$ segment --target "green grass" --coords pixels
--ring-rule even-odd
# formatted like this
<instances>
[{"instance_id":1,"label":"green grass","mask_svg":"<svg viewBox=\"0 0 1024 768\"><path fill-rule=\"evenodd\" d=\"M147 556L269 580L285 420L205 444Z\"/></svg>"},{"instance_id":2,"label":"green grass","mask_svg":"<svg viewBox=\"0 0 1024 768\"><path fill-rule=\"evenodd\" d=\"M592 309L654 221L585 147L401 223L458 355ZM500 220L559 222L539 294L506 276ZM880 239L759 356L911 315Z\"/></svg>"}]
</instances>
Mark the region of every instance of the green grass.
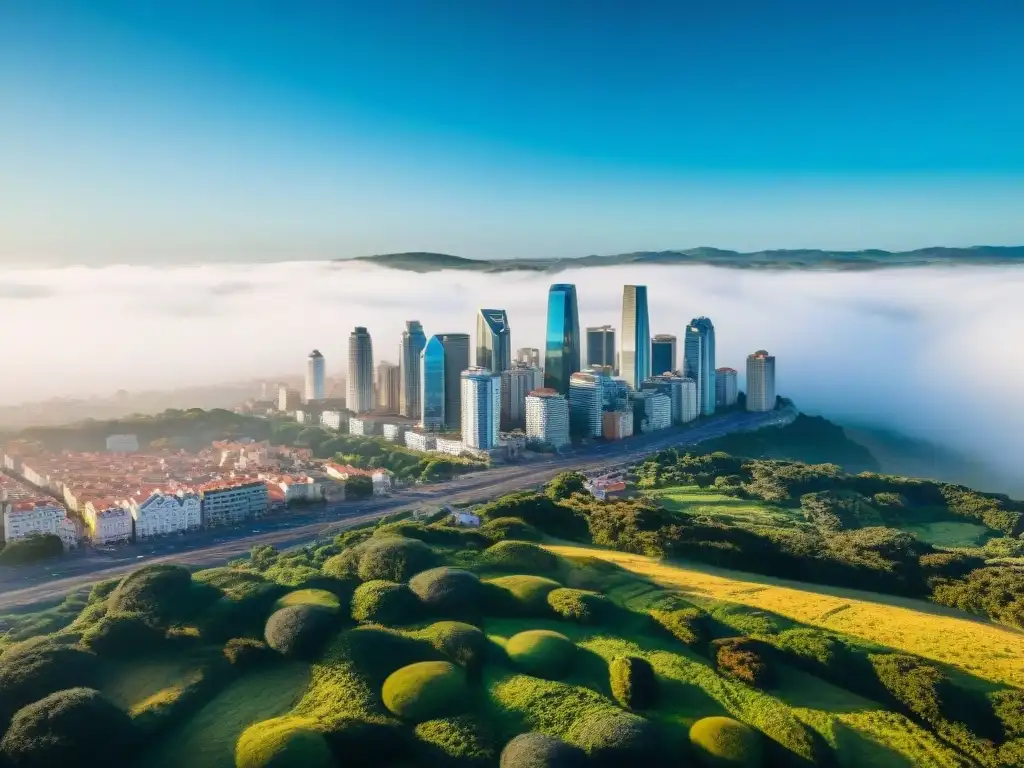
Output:
<instances>
[{"instance_id":1,"label":"green grass","mask_svg":"<svg viewBox=\"0 0 1024 768\"><path fill-rule=\"evenodd\" d=\"M912 524L903 524L899 527L915 536L921 540L935 546L949 548L974 547L982 545L995 534L985 526L973 523L954 521L936 521Z\"/></svg>"},{"instance_id":2,"label":"green grass","mask_svg":"<svg viewBox=\"0 0 1024 768\"><path fill-rule=\"evenodd\" d=\"M701 489L696 486L677 486L646 491L643 494L657 501L668 510L696 516L710 517L725 523L750 526L789 527L804 525L805 521L799 509L782 509L762 502L735 498L710 490Z\"/></svg>"},{"instance_id":3,"label":"green grass","mask_svg":"<svg viewBox=\"0 0 1024 768\"><path fill-rule=\"evenodd\" d=\"M277 600L274 605L274 610L295 605L312 605L324 608L336 613L341 607L339 598L331 592L321 589L302 589L290 592Z\"/></svg>"},{"instance_id":4,"label":"green grass","mask_svg":"<svg viewBox=\"0 0 1024 768\"><path fill-rule=\"evenodd\" d=\"M192 768L223 768L234 765L235 746L240 735L250 724L285 714L292 708L306 690L310 677L310 666L296 662L285 662L263 667L236 680L220 692L186 722L165 735L153 750L143 756L141 764L147 768L178 768L183 765Z\"/></svg>"},{"instance_id":5,"label":"green grass","mask_svg":"<svg viewBox=\"0 0 1024 768\"><path fill-rule=\"evenodd\" d=\"M123 709L133 715L173 702L191 685L202 678L203 672L198 661L186 657L166 657L113 663L106 672L106 683L101 687L101 692Z\"/></svg>"},{"instance_id":6,"label":"green grass","mask_svg":"<svg viewBox=\"0 0 1024 768\"><path fill-rule=\"evenodd\" d=\"M520 632L509 638L505 645L505 652L514 665L529 674L540 677L557 679L565 675L570 668L575 656L576 646L565 635L550 629L537 629Z\"/></svg>"},{"instance_id":7,"label":"green grass","mask_svg":"<svg viewBox=\"0 0 1024 768\"><path fill-rule=\"evenodd\" d=\"M457 712L465 706L468 692L465 672L450 662L440 661L426 661L405 666L391 674L383 684L381 696L386 707L397 716L410 721L419 722L440 717Z\"/></svg>"},{"instance_id":8,"label":"green grass","mask_svg":"<svg viewBox=\"0 0 1024 768\"><path fill-rule=\"evenodd\" d=\"M562 585L551 579L539 576L523 575L510 575L488 580L488 583L508 591L523 608L528 610L548 612L547 597L552 591L561 587Z\"/></svg>"}]
</instances>

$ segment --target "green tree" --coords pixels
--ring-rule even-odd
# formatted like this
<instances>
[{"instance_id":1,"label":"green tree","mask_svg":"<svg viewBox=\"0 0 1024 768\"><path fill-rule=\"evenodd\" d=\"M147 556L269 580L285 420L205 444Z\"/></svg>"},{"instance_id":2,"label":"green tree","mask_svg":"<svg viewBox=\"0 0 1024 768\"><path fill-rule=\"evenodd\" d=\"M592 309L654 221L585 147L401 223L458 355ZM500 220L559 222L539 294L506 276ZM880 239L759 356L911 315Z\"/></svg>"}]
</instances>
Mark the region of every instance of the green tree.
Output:
<instances>
[{"instance_id":1,"label":"green tree","mask_svg":"<svg viewBox=\"0 0 1024 768\"><path fill-rule=\"evenodd\" d=\"M373 492L373 483L370 477L362 475L350 476L345 483L346 498L352 499L365 498L372 496Z\"/></svg>"},{"instance_id":2,"label":"green tree","mask_svg":"<svg viewBox=\"0 0 1024 768\"><path fill-rule=\"evenodd\" d=\"M569 499L573 494L585 492L586 477L582 474L578 472L563 472L558 475L549 482L546 487L546 493L552 500L559 501Z\"/></svg>"}]
</instances>

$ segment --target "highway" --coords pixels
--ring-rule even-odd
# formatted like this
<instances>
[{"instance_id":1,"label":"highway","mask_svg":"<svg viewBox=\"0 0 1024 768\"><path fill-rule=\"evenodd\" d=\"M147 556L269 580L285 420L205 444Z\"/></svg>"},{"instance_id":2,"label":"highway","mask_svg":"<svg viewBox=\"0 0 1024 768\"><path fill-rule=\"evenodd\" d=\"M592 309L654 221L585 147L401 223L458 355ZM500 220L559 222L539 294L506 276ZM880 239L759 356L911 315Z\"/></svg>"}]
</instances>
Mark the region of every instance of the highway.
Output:
<instances>
[{"instance_id":1,"label":"highway","mask_svg":"<svg viewBox=\"0 0 1024 768\"><path fill-rule=\"evenodd\" d=\"M254 545L270 544L281 549L306 544L350 526L404 510L484 500L515 491L540 487L560 472L570 470L589 473L620 468L667 447L687 447L737 431L748 431L788 421L785 412L733 413L689 425L637 436L626 440L580 447L559 454L496 467L462 476L446 482L404 488L387 497L341 503L310 511L264 518L236 528L213 530L117 547L111 552L86 551L31 566L0 567L0 611L36 603L57 601L72 589L129 572L147 563L170 563L209 568L247 554Z\"/></svg>"}]
</instances>

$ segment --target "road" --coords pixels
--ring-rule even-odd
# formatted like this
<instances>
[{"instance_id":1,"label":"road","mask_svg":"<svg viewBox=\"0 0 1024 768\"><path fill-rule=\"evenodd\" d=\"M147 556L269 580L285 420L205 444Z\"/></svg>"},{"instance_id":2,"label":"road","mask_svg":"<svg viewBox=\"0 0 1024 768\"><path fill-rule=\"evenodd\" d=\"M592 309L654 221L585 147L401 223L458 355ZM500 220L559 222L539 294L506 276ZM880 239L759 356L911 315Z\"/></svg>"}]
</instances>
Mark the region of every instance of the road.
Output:
<instances>
[{"instance_id":1,"label":"road","mask_svg":"<svg viewBox=\"0 0 1024 768\"><path fill-rule=\"evenodd\" d=\"M404 510L483 500L519 490L537 488L567 468L582 472L606 471L631 464L648 454L670 447L687 447L733 432L762 428L785 420L779 412L727 414L709 421L637 436L623 441L597 444L517 464L504 465L462 476L446 482L410 487L387 497L328 506L314 511L262 519L234 529L216 529L201 533L118 547L113 553L91 552L68 555L58 560L29 566L0 568L0 611L60 598L72 589L129 572L143 564L170 563L203 567L217 566L248 553L252 546L268 544L282 549L306 544L337 530Z\"/></svg>"}]
</instances>

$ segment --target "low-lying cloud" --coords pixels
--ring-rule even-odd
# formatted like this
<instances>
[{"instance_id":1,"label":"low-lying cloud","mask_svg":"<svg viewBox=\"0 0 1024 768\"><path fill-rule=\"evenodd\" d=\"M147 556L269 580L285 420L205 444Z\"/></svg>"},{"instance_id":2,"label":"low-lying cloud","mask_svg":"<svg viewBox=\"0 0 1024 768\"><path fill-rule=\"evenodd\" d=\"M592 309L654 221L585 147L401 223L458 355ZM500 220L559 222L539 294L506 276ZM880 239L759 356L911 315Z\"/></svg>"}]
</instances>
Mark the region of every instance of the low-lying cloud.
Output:
<instances>
[{"instance_id":1,"label":"low-lying cloud","mask_svg":"<svg viewBox=\"0 0 1024 768\"><path fill-rule=\"evenodd\" d=\"M688 320L698 315L711 316L717 329L718 364L735 367L743 380L745 355L763 347L777 356L778 389L805 410L836 418L883 424L969 452L1005 472L1021 473L1024 451L1024 269L929 268L858 273L757 272L698 267L631 266L563 272L554 279L577 284L581 325L621 324L619 310L623 283L648 284L652 332L681 335ZM355 325L367 326L373 337L375 358L394 361L405 320L418 318L429 333L475 330L475 310L481 306L504 308L509 312L514 347L542 346L547 290L553 278L535 273L409 273L363 264L325 264L321 262L231 266L70 268L1 274L0 300L7 329L0 400L12 402L58 395L80 395L235 380L302 370L306 353L316 347L324 353L330 375L344 370L348 334Z\"/></svg>"}]
</instances>

